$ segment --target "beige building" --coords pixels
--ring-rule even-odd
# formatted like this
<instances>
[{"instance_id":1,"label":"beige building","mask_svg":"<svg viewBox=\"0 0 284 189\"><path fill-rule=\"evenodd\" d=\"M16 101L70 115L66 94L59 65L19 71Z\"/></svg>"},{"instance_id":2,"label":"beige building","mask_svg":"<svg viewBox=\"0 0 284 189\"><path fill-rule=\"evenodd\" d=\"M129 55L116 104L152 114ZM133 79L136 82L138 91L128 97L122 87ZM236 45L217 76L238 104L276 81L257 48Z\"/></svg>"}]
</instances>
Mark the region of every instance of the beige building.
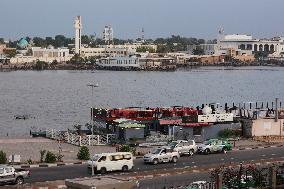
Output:
<instances>
[{"instance_id":1,"label":"beige building","mask_svg":"<svg viewBox=\"0 0 284 189\"><path fill-rule=\"evenodd\" d=\"M0 42L0 54L3 54L4 52L5 47L6 49L6 44L1 44Z\"/></svg>"}]
</instances>

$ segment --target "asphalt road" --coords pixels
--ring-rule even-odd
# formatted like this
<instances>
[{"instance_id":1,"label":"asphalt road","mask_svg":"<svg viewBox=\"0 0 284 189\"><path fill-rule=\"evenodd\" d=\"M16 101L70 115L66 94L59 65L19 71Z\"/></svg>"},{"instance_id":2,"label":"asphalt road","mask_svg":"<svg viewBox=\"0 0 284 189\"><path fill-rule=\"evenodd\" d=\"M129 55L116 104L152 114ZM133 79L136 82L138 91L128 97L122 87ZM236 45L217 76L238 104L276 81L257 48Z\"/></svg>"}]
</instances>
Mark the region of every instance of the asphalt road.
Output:
<instances>
[{"instance_id":1,"label":"asphalt road","mask_svg":"<svg viewBox=\"0 0 284 189\"><path fill-rule=\"evenodd\" d=\"M143 163L143 159L138 159L134 161L135 167L133 171L129 173L137 175L154 172L155 170L164 171L174 168L191 167L195 166L198 167L206 167L228 163L251 162L255 161L264 160L270 161L274 159L284 159L284 147L278 147L276 148L270 148L250 150L234 151L229 152L225 154L195 155L191 157L181 157L176 164L171 163L165 164L152 165ZM90 176L87 171L87 165L74 165L70 166L55 167L45 168L31 168L31 178L25 181L27 182L38 182L60 180L76 178L83 177L88 177ZM121 174L118 172L116 173L109 173L112 175Z\"/></svg>"}]
</instances>

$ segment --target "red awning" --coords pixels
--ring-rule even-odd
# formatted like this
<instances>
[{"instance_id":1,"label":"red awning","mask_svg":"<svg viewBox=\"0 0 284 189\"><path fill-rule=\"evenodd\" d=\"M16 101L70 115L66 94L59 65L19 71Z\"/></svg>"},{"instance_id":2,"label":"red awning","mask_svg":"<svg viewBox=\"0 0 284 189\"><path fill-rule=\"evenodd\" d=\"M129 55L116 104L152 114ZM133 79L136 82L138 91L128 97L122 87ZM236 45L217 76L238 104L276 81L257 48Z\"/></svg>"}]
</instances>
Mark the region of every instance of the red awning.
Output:
<instances>
[{"instance_id":1,"label":"red awning","mask_svg":"<svg viewBox=\"0 0 284 189\"><path fill-rule=\"evenodd\" d=\"M180 126L187 127L191 127L206 126L210 126L210 124L208 123L182 123L180 124L178 125Z\"/></svg>"}]
</instances>

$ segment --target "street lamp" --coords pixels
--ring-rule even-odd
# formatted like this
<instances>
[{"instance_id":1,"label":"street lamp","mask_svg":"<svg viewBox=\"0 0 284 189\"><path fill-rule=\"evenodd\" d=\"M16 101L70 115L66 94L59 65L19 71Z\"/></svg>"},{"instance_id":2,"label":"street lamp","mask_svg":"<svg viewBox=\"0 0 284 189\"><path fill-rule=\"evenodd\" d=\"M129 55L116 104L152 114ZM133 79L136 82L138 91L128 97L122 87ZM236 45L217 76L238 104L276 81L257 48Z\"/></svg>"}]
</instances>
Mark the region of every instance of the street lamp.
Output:
<instances>
[{"instance_id":1,"label":"street lamp","mask_svg":"<svg viewBox=\"0 0 284 189\"><path fill-rule=\"evenodd\" d=\"M91 104L91 125L92 126L91 129L92 127L91 131L93 137L93 127L94 123L93 116L93 108ZM90 100L93 100L93 92L94 88L98 87L99 86L97 82L96 84L88 84L87 86L92 88L92 99Z\"/></svg>"},{"instance_id":2,"label":"street lamp","mask_svg":"<svg viewBox=\"0 0 284 189\"><path fill-rule=\"evenodd\" d=\"M92 125L91 130L91 134L92 132L91 138L93 138L93 131L94 127L93 129L94 124L93 113L93 108L91 105L91 127ZM94 88L98 87L98 83L94 84L88 84L87 86L92 88L92 99L90 100L93 100L93 92ZM91 160L92 166L91 164L92 170L92 176L94 176L94 167L93 156L91 156Z\"/></svg>"}]
</instances>

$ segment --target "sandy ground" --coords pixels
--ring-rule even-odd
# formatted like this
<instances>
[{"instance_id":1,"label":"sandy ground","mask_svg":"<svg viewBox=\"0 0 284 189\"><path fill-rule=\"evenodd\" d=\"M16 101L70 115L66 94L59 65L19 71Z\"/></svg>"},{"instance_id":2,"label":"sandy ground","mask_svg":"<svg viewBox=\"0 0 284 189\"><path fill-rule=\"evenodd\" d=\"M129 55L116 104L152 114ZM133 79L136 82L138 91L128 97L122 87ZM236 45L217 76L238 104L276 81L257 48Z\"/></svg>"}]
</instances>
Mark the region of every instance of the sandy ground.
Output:
<instances>
[{"instance_id":1,"label":"sandy ground","mask_svg":"<svg viewBox=\"0 0 284 189\"><path fill-rule=\"evenodd\" d=\"M2 137L0 140L0 150L3 150L9 158L9 155L16 154L21 156L21 162L26 163L28 159L30 159L35 162L39 162L40 158L40 150L45 150L50 151L58 155L60 146L62 150L61 154L64 155L63 160L65 162L72 162L77 161L77 154L80 147L76 146L70 144L62 143L61 144L56 141L44 138L20 138ZM101 153L106 152L115 152L117 148L110 146L90 146L89 149L91 154ZM239 140L241 141L236 141L235 146L238 147L246 147L263 145L264 143L251 140ZM137 151L144 153L150 152L151 148L138 148Z\"/></svg>"}]
</instances>

